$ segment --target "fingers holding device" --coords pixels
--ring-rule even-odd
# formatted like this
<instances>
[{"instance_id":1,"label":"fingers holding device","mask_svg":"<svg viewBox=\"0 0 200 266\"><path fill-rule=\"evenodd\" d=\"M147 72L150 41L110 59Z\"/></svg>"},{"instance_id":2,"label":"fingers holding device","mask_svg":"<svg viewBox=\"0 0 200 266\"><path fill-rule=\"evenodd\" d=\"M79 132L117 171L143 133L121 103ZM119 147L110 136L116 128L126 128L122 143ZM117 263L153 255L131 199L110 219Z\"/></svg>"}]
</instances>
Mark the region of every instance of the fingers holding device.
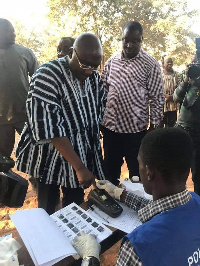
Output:
<instances>
[{"instance_id":1,"label":"fingers holding device","mask_svg":"<svg viewBox=\"0 0 200 266\"><path fill-rule=\"evenodd\" d=\"M97 188L102 189L104 189L109 195L115 199L120 200L120 197L123 191L123 189L116 186L111 183L110 181L106 180L99 180L96 184Z\"/></svg>"}]
</instances>

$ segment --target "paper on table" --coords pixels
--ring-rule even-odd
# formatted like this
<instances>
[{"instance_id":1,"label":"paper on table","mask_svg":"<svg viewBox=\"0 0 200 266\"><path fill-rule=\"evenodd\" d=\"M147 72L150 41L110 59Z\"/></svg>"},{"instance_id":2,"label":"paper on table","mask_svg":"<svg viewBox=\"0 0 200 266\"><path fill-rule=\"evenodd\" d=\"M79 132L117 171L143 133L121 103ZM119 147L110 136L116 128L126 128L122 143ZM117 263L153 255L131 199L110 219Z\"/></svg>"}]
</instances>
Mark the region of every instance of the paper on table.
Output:
<instances>
[{"instance_id":1,"label":"paper on table","mask_svg":"<svg viewBox=\"0 0 200 266\"><path fill-rule=\"evenodd\" d=\"M142 184L140 183L134 183L129 180L131 179L125 180L119 179L120 182L125 186L127 191L132 192L137 195L145 198L151 200L153 199L151 195L147 194L144 190L144 188Z\"/></svg>"},{"instance_id":2,"label":"paper on table","mask_svg":"<svg viewBox=\"0 0 200 266\"><path fill-rule=\"evenodd\" d=\"M28 251L36 266L37 265L44 265L42 266L52 265L64 258L73 254L77 254L76 250L74 249L69 240L57 226L56 224L43 209L32 209L28 210L24 210L18 211L14 214L10 215L11 219L14 223Z\"/></svg>"},{"instance_id":3,"label":"paper on table","mask_svg":"<svg viewBox=\"0 0 200 266\"><path fill-rule=\"evenodd\" d=\"M115 218L113 218L109 216L103 212L97 207L94 205L92 206L94 210L89 209L87 212L95 218L105 224L113 227L128 233L132 232L135 228L139 226L141 223L136 212L125 205L125 204L118 202L122 207L123 209L123 211L119 217Z\"/></svg>"},{"instance_id":4,"label":"paper on table","mask_svg":"<svg viewBox=\"0 0 200 266\"><path fill-rule=\"evenodd\" d=\"M112 234L112 231L101 223L97 221L79 206L75 203L71 203L71 204L58 211L51 215L51 218L55 221L57 225L70 240L71 240L82 231L83 231L88 234L92 234L97 236L97 240L99 243L105 239L110 235Z\"/></svg>"}]
</instances>

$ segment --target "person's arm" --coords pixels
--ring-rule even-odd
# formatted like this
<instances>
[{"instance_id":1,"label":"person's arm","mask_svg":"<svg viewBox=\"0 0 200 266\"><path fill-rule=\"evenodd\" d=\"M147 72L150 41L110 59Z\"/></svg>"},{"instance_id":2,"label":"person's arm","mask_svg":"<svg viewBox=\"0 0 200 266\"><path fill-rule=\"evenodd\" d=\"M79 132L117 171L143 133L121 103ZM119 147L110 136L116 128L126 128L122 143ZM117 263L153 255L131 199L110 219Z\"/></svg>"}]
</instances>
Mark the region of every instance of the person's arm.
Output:
<instances>
[{"instance_id":1,"label":"person's arm","mask_svg":"<svg viewBox=\"0 0 200 266\"><path fill-rule=\"evenodd\" d=\"M96 185L95 184L95 178L93 174L88 170L82 162L79 157L74 150L68 138L69 137L59 137L51 139L51 141L55 147L61 154L65 159L65 160L69 162L75 170L79 183L84 187L88 187L92 184Z\"/></svg>"},{"instance_id":2,"label":"person's arm","mask_svg":"<svg viewBox=\"0 0 200 266\"><path fill-rule=\"evenodd\" d=\"M58 85L55 78L52 73L52 71L48 71L48 67L45 67L42 71L37 73L32 80L30 89L27 101L27 114L29 130L33 140L38 144L47 142L51 142L55 147L61 154L74 168L76 172L79 183L85 187L92 185L90 184L95 182L93 174L86 168L79 157L74 150L73 146L69 140L70 132L67 125L63 115L62 109L60 105L58 91ZM43 85L43 71L47 77L51 74L49 77L49 83L45 80Z\"/></svg>"},{"instance_id":3,"label":"person's arm","mask_svg":"<svg viewBox=\"0 0 200 266\"><path fill-rule=\"evenodd\" d=\"M182 103L185 96L189 88L189 85L186 79L185 81L180 83L178 87L176 88L174 92L173 97L174 102Z\"/></svg>"},{"instance_id":4,"label":"person's arm","mask_svg":"<svg viewBox=\"0 0 200 266\"><path fill-rule=\"evenodd\" d=\"M118 254L116 266L122 266L126 265L137 266L142 266L142 263L140 259L135 252L134 248L129 240L127 239L122 245L120 249Z\"/></svg>"},{"instance_id":5,"label":"person's arm","mask_svg":"<svg viewBox=\"0 0 200 266\"><path fill-rule=\"evenodd\" d=\"M86 234L82 231L80 236L76 236L71 242L74 247L83 260L81 266L100 266L99 257L100 247L93 235ZM137 196L130 192L125 191L121 188L114 185L110 182L106 180L99 180L95 185L100 189L104 189L108 192L110 196L121 201L125 203L136 211L143 207L147 205L150 201L142 197ZM116 266L129 265L142 266L141 262L129 240L127 239L123 244L120 249Z\"/></svg>"},{"instance_id":6,"label":"person's arm","mask_svg":"<svg viewBox=\"0 0 200 266\"><path fill-rule=\"evenodd\" d=\"M93 235L86 234L82 231L80 236L76 236L71 242L71 243L83 260L82 261L81 266L99 266L100 264L99 254L100 252L100 246L97 241ZM122 245L118 254L116 265L117 266L131 265L134 266L142 266L142 263L140 259L137 255L134 250L134 248L129 240L127 238Z\"/></svg>"},{"instance_id":7,"label":"person's arm","mask_svg":"<svg viewBox=\"0 0 200 266\"><path fill-rule=\"evenodd\" d=\"M33 50L28 49L29 53L29 58L27 63L29 76L32 77L35 72L39 66L38 62L36 57L32 51Z\"/></svg>"},{"instance_id":8,"label":"person's arm","mask_svg":"<svg viewBox=\"0 0 200 266\"><path fill-rule=\"evenodd\" d=\"M189 88L190 84L189 83L188 70L189 64L184 72L184 77L182 78L182 82L180 82L174 92L173 97L174 102L181 103L182 103L185 96Z\"/></svg>"},{"instance_id":9,"label":"person's arm","mask_svg":"<svg viewBox=\"0 0 200 266\"><path fill-rule=\"evenodd\" d=\"M161 72L160 67L156 62L150 71L147 83L148 95L149 99L150 111L150 129L157 128L160 123L161 120L163 115L163 106L165 102L165 98L164 91L163 81Z\"/></svg>"}]
</instances>

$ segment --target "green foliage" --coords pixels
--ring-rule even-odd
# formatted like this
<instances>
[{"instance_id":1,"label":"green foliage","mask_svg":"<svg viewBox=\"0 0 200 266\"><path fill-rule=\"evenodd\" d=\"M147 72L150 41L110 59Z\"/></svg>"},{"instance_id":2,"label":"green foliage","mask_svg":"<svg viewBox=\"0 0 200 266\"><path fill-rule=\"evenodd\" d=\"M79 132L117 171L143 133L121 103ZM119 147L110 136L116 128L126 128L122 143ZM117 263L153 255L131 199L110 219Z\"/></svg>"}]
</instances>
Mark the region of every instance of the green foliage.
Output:
<instances>
[{"instance_id":1,"label":"green foliage","mask_svg":"<svg viewBox=\"0 0 200 266\"><path fill-rule=\"evenodd\" d=\"M27 47L33 51L37 58L40 58L42 49L43 41L43 39L36 33L34 29L33 29L30 31L27 30L24 25L19 22L20 21L15 21L13 24L15 29L16 37L16 43L20 44L26 47Z\"/></svg>"},{"instance_id":2,"label":"green foliage","mask_svg":"<svg viewBox=\"0 0 200 266\"><path fill-rule=\"evenodd\" d=\"M121 38L121 27L129 21L132 20L138 21L143 25L144 31L144 49L158 59L160 59L161 54L166 53L175 57L176 60L179 65L186 61L189 61L195 50L194 39L195 35L191 32L190 28L198 14L196 11L188 11L187 0L167 0L163 1L157 0L106 0L108 1L100 0L48 0L47 3L49 10L48 17L51 23L55 25L59 28L64 28L75 37L82 32L91 32L99 36L103 44L105 57L107 59L120 47L119 42Z\"/></svg>"},{"instance_id":3,"label":"green foliage","mask_svg":"<svg viewBox=\"0 0 200 266\"><path fill-rule=\"evenodd\" d=\"M162 54L166 54L173 57L176 65L181 65L190 62L192 56L195 52L195 45L194 40L196 36L191 30L192 25L199 15L196 10L188 11L187 0L167 0L163 1L157 0L76 0L47 0L49 25L45 26L41 25L40 30L33 29L30 33L18 21L14 25L16 30L17 42L32 49L37 56L40 63L56 58L56 48L60 38L66 36L76 37L83 32L91 32L97 35L100 39L103 45L104 53L104 62L116 52L121 50L121 29L128 21L133 20L138 21L142 24L144 31L144 39L143 46L145 50L159 60Z\"/></svg>"}]
</instances>

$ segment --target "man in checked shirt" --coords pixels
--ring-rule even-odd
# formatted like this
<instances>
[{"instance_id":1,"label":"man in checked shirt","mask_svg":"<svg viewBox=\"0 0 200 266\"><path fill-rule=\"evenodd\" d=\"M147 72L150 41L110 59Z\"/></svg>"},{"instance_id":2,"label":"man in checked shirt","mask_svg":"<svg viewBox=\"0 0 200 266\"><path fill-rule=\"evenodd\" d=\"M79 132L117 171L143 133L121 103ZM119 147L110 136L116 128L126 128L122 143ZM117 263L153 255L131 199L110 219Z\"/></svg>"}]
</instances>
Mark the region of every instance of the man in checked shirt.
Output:
<instances>
[{"instance_id":1,"label":"man in checked shirt","mask_svg":"<svg viewBox=\"0 0 200 266\"><path fill-rule=\"evenodd\" d=\"M192 148L192 140L188 133L178 128L162 128L148 133L143 139L140 148L138 158L140 175L145 191L153 196L153 201L151 201L115 186L107 180L102 180L97 183L98 188L106 190L112 197L121 201L131 208L138 212L138 217L143 223L123 238L116 265L119 266L175 266L200 265L200 196L193 192L189 192L186 188L186 182L190 169L193 149ZM83 265L99 265L99 245L93 235L89 235L82 233L81 236L76 236L72 242L78 253L83 257Z\"/></svg>"},{"instance_id":2,"label":"man in checked shirt","mask_svg":"<svg viewBox=\"0 0 200 266\"><path fill-rule=\"evenodd\" d=\"M124 156L129 170L129 178L139 175L137 156L141 141L146 132L150 121L150 129L158 127L162 118L163 106L165 101L162 77L160 67L157 61L141 49L143 38L143 29L140 23L133 21L125 25L122 31L122 52L109 59L105 65L102 75L104 86L108 93L106 109L102 122L104 139L103 140L105 168L105 173L108 180L117 186L120 176L122 163Z\"/></svg>"}]
</instances>

